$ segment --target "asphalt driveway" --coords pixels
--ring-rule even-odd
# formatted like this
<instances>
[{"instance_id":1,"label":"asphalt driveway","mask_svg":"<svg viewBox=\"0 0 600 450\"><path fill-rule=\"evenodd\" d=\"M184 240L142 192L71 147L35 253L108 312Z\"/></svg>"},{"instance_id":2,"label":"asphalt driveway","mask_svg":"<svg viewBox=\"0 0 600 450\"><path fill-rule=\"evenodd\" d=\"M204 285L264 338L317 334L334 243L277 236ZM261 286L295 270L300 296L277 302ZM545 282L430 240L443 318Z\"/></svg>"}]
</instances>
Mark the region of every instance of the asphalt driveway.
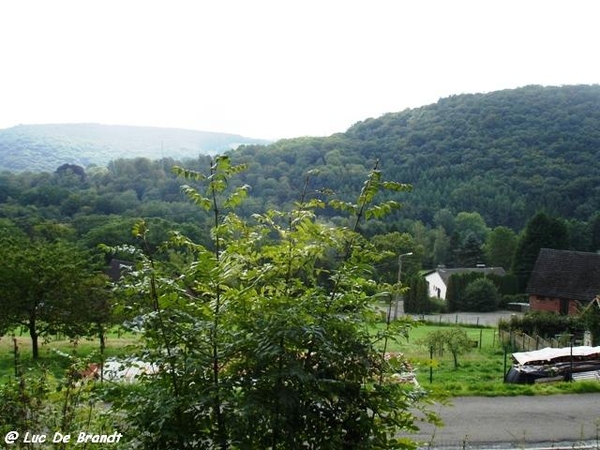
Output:
<instances>
[{"instance_id":1,"label":"asphalt driveway","mask_svg":"<svg viewBox=\"0 0 600 450\"><path fill-rule=\"evenodd\" d=\"M454 324L492 326L493 327L497 326L499 321L502 320L509 321L512 316L519 316L523 313L511 311L496 311L487 313L479 312L464 312L437 314L417 315L413 315L414 318L419 319L421 318L434 323Z\"/></svg>"},{"instance_id":2,"label":"asphalt driveway","mask_svg":"<svg viewBox=\"0 0 600 450\"><path fill-rule=\"evenodd\" d=\"M442 429L429 425L423 425L420 433L411 437L423 443L422 448L441 449L505 449L514 448L521 449L538 448L551 449L600 448L600 394L564 394L566 395L502 397L489 398L485 397L462 397L452 399L448 406L435 405L430 408L439 413L445 425Z\"/></svg>"}]
</instances>

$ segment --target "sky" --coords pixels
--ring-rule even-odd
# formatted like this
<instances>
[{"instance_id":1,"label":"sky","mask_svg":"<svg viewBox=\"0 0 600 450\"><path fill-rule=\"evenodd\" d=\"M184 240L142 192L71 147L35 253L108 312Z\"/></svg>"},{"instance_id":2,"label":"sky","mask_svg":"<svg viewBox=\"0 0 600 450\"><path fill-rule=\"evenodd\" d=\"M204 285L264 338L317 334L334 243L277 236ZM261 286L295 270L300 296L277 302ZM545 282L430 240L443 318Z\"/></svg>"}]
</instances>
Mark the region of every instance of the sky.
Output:
<instances>
[{"instance_id":1,"label":"sky","mask_svg":"<svg viewBox=\"0 0 600 450\"><path fill-rule=\"evenodd\" d=\"M301 0L8 0L0 2L0 129L22 124L59 123L93 123L172 127L240 134L248 137L270 139L329 135L346 130L356 122L388 113L423 106L452 95L495 91L529 85L600 84L599 29L600 3L596 0Z\"/></svg>"}]
</instances>

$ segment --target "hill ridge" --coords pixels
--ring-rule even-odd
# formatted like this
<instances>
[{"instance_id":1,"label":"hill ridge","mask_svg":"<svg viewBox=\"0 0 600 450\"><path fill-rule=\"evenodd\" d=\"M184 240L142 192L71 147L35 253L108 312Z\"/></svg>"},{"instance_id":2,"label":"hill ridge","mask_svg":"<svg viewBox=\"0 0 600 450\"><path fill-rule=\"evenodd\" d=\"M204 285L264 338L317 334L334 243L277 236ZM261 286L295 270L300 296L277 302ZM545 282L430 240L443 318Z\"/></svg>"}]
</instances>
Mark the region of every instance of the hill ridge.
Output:
<instances>
[{"instance_id":1,"label":"hill ridge","mask_svg":"<svg viewBox=\"0 0 600 450\"><path fill-rule=\"evenodd\" d=\"M0 170L21 171L52 171L64 163L76 164L84 166L93 165L105 166L112 160L123 158L146 157L150 159L160 159L164 156L179 159L194 158L199 155L220 153L244 144L268 144L267 140L249 138L236 134L176 128L120 125L116 124L84 123L51 123L47 124L22 124L0 130Z\"/></svg>"},{"instance_id":2,"label":"hill ridge","mask_svg":"<svg viewBox=\"0 0 600 450\"><path fill-rule=\"evenodd\" d=\"M585 220L600 209L600 159L596 157L600 148L600 85L545 87L533 85L483 94L463 94L440 99L437 103L387 114L356 123L345 132L322 138L307 138L277 142L262 148L242 148L233 153L244 162L261 161L267 180L274 166L273 180L278 183L300 180L307 168L319 169L324 186L335 187L357 185L375 159L380 159L382 170L388 179L414 184L413 192L406 196L403 214L426 223L434 223L437 212L445 208L455 214L461 211L480 211L488 223L504 224L518 230L537 210L544 210L553 215ZM271 201L282 197L282 191L295 191L282 185Z\"/></svg>"}]
</instances>

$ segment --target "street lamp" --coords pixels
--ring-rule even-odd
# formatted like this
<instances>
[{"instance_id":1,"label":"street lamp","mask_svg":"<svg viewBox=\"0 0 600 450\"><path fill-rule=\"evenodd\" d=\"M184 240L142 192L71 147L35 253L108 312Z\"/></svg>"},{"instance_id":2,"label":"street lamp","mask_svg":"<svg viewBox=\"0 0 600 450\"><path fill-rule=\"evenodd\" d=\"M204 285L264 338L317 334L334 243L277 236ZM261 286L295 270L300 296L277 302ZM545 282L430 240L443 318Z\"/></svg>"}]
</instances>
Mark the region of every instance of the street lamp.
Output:
<instances>
[{"instance_id":1,"label":"street lamp","mask_svg":"<svg viewBox=\"0 0 600 450\"><path fill-rule=\"evenodd\" d=\"M397 282L399 286L401 282L402 264L402 258L406 256L410 256L414 254L411 252L409 252L399 255L398 260L398 273ZM394 319L397 319L398 315L398 311L400 302L400 293L399 291L396 295L394 310ZM404 314L404 309L402 306L402 314Z\"/></svg>"}]
</instances>

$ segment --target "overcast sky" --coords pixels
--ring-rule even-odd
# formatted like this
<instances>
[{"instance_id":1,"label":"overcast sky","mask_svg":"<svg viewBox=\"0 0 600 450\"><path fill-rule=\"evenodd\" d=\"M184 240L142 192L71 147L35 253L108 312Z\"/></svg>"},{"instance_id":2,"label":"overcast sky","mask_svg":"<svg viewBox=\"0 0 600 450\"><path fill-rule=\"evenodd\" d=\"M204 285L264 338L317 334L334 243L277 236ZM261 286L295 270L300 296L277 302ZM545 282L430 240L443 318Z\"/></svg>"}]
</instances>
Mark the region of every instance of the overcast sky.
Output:
<instances>
[{"instance_id":1,"label":"overcast sky","mask_svg":"<svg viewBox=\"0 0 600 450\"><path fill-rule=\"evenodd\" d=\"M370 0L366 1L306 0L297 1L275 0L4 0L0 1L0 129L20 124L93 122L111 124L162 126L235 133L251 137L272 139L303 136L321 136L341 132L360 120L436 102L439 98L462 93L486 92L529 85L600 84L600 2L596 0Z\"/></svg>"}]
</instances>

